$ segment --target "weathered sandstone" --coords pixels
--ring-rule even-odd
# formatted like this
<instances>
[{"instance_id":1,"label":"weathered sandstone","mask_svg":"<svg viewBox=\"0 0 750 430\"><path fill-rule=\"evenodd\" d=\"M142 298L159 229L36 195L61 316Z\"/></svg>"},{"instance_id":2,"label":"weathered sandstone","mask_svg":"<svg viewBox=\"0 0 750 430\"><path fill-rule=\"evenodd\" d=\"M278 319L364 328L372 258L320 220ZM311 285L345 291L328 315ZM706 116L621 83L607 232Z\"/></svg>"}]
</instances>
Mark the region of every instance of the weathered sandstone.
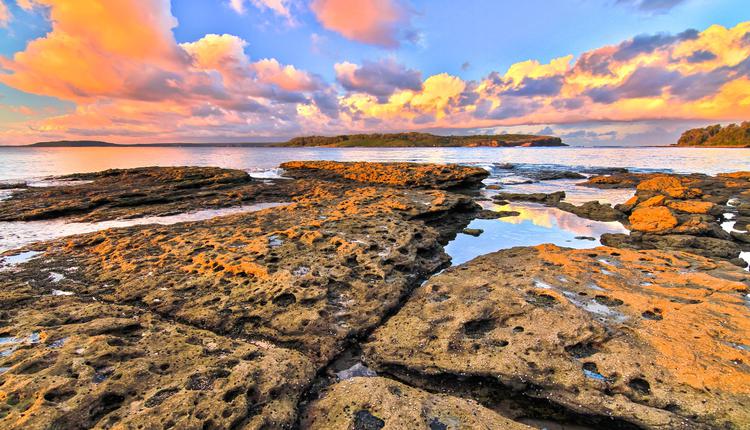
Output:
<instances>
[{"instance_id":1,"label":"weathered sandstone","mask_svg":"<svg viewBox=\"0 0 750 430\"><path fill-rule=\"evenodd\" d=\"M746 305L750 274L727 263L719 263L690 254L655 251L634 251L603 247L590 250L566 250L548 244L532 248L517 248L486 255L435 276L415 292L405 306L372 336L364 351L368 367L432 389L463 385L488 407L504 409L510 417L533 418L535 412L543 417L556 410L560 421L604 428L669 428L673 429L744 428L750 423L750 367L750 308ZM482 396L489 387L496 387L493 396Z\"/></svg>"},{"instance_id":2,"label":"weathered sandstone","mask_svg":"<svg viewBox=\"0 0 750 430\"><path fill-rule=\"evenodd\" d=\"M286 175L294 178L336 180L346 180L363 183L385 185L395 187L424 188L434 188L443 189L476 186L490 174L482 168L453 165L442 165L411 163L377 163L355 162L311 161L295 161L284 163L280 166L286 171Z\"/></svg>"},{"instance_id":3,"label":"weathered sandstone","mask_svg":"<svg viewBox=\"0 0 750 430\"><path fill-rule=\"evenodd\" d=\"M11 199L0 202L0 221L29 221L67 217L77 221L94 221L145 216L167 215L207 208L219 208L259 202L279 202L288 200L290 195L304 192L291 189L305 185L288 181L268 181L252 179L245 171L208 167L148 167L132 169L117 169L100 172L69 175L55 179L69 184L46 187L28 187L15 193Z\"/></svg>"},{"instance_id":4,"label":"weathered sandstone","mask_svg":"<svg viewBox=\"0 0 750 430\"><path fill-rule=\"evenodd\" d=\"M429 430L444 429L485 429L530 430L531 427L512 421L482 406L474 401L441 394L434 394L385 378L374 377L372 378L355 378L338 383L329 388L320 399L313 403L307 410L301 427L312 430L321 429L330 430L401 429Z\"/></svg>"}]
</instances>

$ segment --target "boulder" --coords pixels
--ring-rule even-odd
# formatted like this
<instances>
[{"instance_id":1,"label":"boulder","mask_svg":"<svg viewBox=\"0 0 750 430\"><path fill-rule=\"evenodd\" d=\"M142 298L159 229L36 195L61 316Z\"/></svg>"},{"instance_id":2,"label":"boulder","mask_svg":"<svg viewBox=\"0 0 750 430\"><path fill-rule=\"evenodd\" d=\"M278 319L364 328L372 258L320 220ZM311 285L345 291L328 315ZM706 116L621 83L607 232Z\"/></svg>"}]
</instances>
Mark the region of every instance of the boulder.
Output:
<instances>
[{"instance_id":1,"label":"boulder","mask_svg":"<svg viewBox=\"0 0 750 430\"><path fill-rule=\"evenodd\" d=\"M578 206L565 202L561 202L556 205L556 207L562 210L573 213L583 218L599 221L607 222L624 220L625 216L624 213L614 208L609 204L602 204L597 201L590 201Z\"/></svg>"},{"instance_id":2,"label":"boulder","mask_svg":"<svg viewBox=\"0 0 750 430\"><path fill-rule=\"evenodd\" d=\"M532 193L528 194L520 193L512 193L504 192L498 193L493 196L493 200L498 201L524 201L540 203L551 205L555 205L565 198L565 192L561 191L550 193Z\"/></svg>"},{"instance_id":3,"label":"boulder","mask_svg":"<svg viewBox=\"0 0 750 430\"><path fill-rule=\"evenodd\" d=\"M668 208L661 206L653 207L636 208L629 218L630 226L631 230L653 233L665 232L677 226L679 221Z\"/></svg>"},{"instance_id":4,"label":"boulder","mask_svg":"<svg viewBox=\"0 0 750 430\"><path fill-rule=\"evenodd\" d=\"M677 177L665 175L657 176L639 183L637 186L637 191L649 191L665 195L674 198L691 198L700 196L701 194L700 190L696 189L691 189L685 186Z\"/></svg>"},{"instance_id":5,"label":"boulder","mask_svg":"<svg viewBox=\"0 0 750 430\"><path fill-rule=\"evenodd\" d=\"M688 200L684 201L671 201L667 203L668 207L679 212L682 212L692 214L708 214L714 212L716 204L712 202L695 200Z\"/></svg>"},{"instance_id":6,"label":"boulder","mask_svg":"<svg viewBox=\"0 0 750 430\"><path fill-rule=\"evenodd\" d=\"M461 231L465 234L476 237L480 236L484 231L485 230L479 229L466 228Z\"/></svg>"},{"instance_id":7,"label":"boulder","mask_svg":"<svg viewBox=\"0 0 750 430\"><path fill-rule=\"evenodd\" d=\"M523 176L542 181L550 180L571 179L586 179L586 176L576 172L571 171L559 170L535 170L527 172L525 170L522 174Z\"/></svg>"}]
</instances>

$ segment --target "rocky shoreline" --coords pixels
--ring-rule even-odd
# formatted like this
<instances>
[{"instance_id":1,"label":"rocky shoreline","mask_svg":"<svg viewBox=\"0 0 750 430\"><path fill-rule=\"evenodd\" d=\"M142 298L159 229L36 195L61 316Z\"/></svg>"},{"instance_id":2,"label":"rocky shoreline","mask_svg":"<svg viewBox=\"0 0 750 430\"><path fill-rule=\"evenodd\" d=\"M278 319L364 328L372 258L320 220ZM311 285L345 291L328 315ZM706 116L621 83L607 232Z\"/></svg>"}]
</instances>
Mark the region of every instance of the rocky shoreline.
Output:
<instances>
[{"instance_id":1,"label":"rocky shoreline","mask_svg":"<svg viewBox=\"0 0 750 430\"><path fill-rule=\"evenodd\" d=\"M634 188L634 198L620 205L566 203L563 194L495 193L495 201L535 201L593 220L622 221L631 234L602 236L603 247L575 250L548 245L500 250L452 268L444 247L476 218L493 219L477 202L486 170L473 167L402 163L289 162L282 166L290 179L253 179L240 170L189 167L118 170L64 177L70 185L22 189L0 204L0 221L122 219L258 203L283 202L287 205L190 223L128 227L63 238L4 253L0 277L0 428L196 428L429 429L490 428L741 429L750 426L750 277L738 255L749 250L746 231L750 213L750 174L740 172L718 176L643 174L615 171L585 179L586 187ZM555 175L562 179L581 179L580 172ZM734 224L729 232L723 225L731 218Z\"/></svg>"}]
</instances>

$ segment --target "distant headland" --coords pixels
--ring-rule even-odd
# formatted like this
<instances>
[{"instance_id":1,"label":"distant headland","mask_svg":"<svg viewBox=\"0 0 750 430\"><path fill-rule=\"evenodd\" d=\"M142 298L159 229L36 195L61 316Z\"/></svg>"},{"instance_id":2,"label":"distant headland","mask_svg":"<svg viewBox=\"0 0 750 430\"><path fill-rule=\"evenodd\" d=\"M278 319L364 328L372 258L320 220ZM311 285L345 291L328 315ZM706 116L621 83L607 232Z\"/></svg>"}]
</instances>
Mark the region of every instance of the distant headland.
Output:
<instances>
[{"instance_id":1,"label":"distant headland","mask_svg":"<svg viewBox=\"0 0 750 430\"><path fill-rule=\"evenodd\" d=\"M685 147L715 147L750 148L750 121L746 121L739 124L731 124L724 127L718 124L702 128L691 129L683 133L678 142L678 143L672 146Z\"/></svg>"},{"instance_id":2,"label":"distant headland","mask_svg":"<svg viewBox=\"0 0 750 430\"><path fill-rule=\"evenodd\" d=\"M143 144L118 144L104 141L86 140L67 140L39 142L26 146L47 148L54 147L559 147L566 146L559 137L518 134L484 135L443 136L426 133L413 132L377 134L361 134L330 136L313 136L297 137L285 142L253 143L165 143Z\"/></svg>"},{"instance_id":3,"label":"distant headland","mask_svg":"<svg viewBox=\"0 0 750 430\"><path fill-rule=\"evenodd\" d=\"M549 147L566 146L559 137L516 134L443 136L426 133L414 132L405 133L340 135L331 137L321 136L311 136L294 138L287 142L277 144L274 146L297 147Z\"/></svg>"}]
</instances>

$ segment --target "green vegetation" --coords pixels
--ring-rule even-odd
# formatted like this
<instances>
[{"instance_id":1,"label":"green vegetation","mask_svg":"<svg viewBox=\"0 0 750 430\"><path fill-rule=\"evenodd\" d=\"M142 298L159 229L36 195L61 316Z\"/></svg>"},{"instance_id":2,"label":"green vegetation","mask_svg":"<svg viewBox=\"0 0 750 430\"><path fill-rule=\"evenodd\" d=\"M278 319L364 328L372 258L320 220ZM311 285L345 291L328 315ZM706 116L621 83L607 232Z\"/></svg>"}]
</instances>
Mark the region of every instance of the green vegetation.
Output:
<instances>
[{"instance_id":1,"label":"green vegetation","mask_svg":"<svg viewBox=\"0 0 750 430\"><path fill-rule=\"evenodd\" d=\"M547 136L525 135L513 134L491 135L453 136L440 136L427 133L409 132L407 133L342 135L330 137L322 136L316 136L298 137L275 146L298 147L504 147L527 146L566 146L560 138Z\"/></svg>"},{"instance_id":2,"label":"green vegetation","mask_svg":"<svg viewBox=\"0 0 750 430\"><path fill-rule=\"evenodd\" d=\"M64 141L58 141L38 142L30 145L36 147L106 147L119 146L116 144L107 142L99 141Z\"/></svg>"},{"instance_id":3,"label":"green vegetation","mask_svg":"<svg viewBox=\"0 0 750 430\"><path fill-rule=\"evenodd\" d=\"M717 124L702 128L691 129L683 133L676 146L726 147L750 147L750 122L746 121L739 125L735 124L731 124L725 127Z\"/></svg>"}]
</instances>

